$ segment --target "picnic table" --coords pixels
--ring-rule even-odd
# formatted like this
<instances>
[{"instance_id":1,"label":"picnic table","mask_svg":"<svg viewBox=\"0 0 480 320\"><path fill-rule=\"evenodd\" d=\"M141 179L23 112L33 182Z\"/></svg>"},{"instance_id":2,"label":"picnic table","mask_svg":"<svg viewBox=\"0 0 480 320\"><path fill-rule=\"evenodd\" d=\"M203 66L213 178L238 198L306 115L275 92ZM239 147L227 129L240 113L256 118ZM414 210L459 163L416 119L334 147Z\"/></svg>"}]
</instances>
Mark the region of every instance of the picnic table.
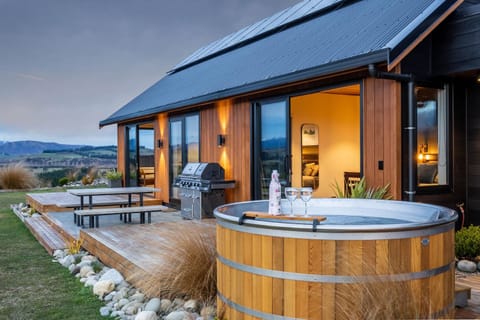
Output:
<instances>
[{"instance_id":1,"label":"picnic table","mask_svg":"<svg viewBox=\"0 0 480 320\"><path fill-rule=\"evenodd\" d=\"M94 204L94 197L102 196L123 195L128 195L127 207L132 207L132 195L138 195L139 201L139 206L134 208L141 211L144 210L143 213L151 211L146 208L148 207L143 207L145 193L151 193L160 191L159 189L148 187L125 187L121 188L97 188L75 189L68 189L67 192L73 195L80 197L80 205L79 210L74 210L74 220L79 226L83 224L83 216L90 216L90 226L93 226L93 218L96 218L98 227L98 215L115 214L115 212L104 212L100 209L93 209ZM122 215L128 215L128 220L131 221L131 213L134 211L116 210L122 220ZM88 210L85 210L85 197L88 197ZM126 221L126 216L124 220Z\"/></svg>"},{"instance_id":2,"label":"picnic table","mask_svg":"<svg viewBox=\"0 0 480 320\"><path fill-rule=\"evenodd\" d=\"M151 193L160 191L159 189L151 187L123 187L121 188L96 188L74 189L68 189L67 192L73 195L80 197L80 210L83 210L85 206L85 197L88 197L88 208L92 209L94 204L93 199L94 196L117 195L128 195L128 206L131 207L132 201L132 195L138 194L139 198L139 205L143 207L143 199L145 193Z\"/></svg>"}]
</instances>

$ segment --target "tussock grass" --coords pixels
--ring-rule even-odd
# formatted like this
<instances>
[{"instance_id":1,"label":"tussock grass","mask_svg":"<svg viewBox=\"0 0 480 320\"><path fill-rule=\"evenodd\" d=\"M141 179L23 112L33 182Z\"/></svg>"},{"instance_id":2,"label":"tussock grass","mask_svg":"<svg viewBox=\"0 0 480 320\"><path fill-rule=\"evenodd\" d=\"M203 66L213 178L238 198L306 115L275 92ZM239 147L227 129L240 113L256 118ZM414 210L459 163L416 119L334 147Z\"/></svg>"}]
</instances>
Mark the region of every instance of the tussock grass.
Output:
<instances>
[{"instance_id":1,"label":"tussock grass","mask_svg":"<svg viewBox=\"0 0 480 320\"><path fill-rule=\"evenodd\" d=\"M168 230L164 231L159 235L162 239L159 250L161 258L154 263L153 273L145 274L136 274L132 276L135 282L139 282L149 296L165 296L169 297L186 296L200 300L207 304L214 302L216 295L216 240L215 225L195 221L191 221L190 225L171 223Z\"/></svg>"},{"instance_id":2,"label":"tussock grass","mask_svg":"<svg viewBox=\"0 0 480 320\"><path fill-rule=\"evenodd\" d=\"M37 178L35 174L31 171L26 168L20 163L12 165L0 168L0 189L12 189L10 190L18 189L28 189L36 187L39 183Z\"/></svg>"}]
</instances>

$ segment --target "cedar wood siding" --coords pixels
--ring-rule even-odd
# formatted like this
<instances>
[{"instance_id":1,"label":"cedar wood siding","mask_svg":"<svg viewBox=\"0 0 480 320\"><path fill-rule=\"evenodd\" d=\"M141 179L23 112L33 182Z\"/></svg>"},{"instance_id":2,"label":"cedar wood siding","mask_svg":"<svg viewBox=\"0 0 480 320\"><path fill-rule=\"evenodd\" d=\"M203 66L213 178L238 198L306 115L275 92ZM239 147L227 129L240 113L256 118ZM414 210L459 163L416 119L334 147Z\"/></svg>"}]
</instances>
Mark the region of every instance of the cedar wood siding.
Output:
<instances>
[{"instance_id":1,"label":"cedar wood siding","mask_svg":"<svg viewBox=\"0 0 480 320\"><path fill-rule=\"evenodd\" d=\"M390 192L394 199L401 200L402 194L401 185L401 84L395 81L371 78L364 79L363 104L363 173L369 186L383 186L390 183ZM384 170L379 170L379 161L383 161L384 165Z\"/></svg>"}]
</instances>

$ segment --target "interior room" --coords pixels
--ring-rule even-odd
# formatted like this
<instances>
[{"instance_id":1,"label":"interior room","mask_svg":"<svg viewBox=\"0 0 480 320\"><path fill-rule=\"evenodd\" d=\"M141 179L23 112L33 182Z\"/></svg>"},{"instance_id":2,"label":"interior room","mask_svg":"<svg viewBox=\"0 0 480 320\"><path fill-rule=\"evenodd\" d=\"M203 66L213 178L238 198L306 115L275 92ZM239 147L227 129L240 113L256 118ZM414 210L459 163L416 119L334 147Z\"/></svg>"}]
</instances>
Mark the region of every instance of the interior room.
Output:
<instances>
[{"instance_id":1,"label":"interior room","mask_svg":"<svg viewBox=\"0 0 480 320\"><path fill-rule=\"evenodd\" d=\"M292 186L313 187L313 197L331 197L335 195L332 186L337 182L343 191L345 174L352 173L359 176L361 164L361 139L360 84L355 84L304 95L292 97L290 101L292 156Z\"/></svg>"}]
</instances>

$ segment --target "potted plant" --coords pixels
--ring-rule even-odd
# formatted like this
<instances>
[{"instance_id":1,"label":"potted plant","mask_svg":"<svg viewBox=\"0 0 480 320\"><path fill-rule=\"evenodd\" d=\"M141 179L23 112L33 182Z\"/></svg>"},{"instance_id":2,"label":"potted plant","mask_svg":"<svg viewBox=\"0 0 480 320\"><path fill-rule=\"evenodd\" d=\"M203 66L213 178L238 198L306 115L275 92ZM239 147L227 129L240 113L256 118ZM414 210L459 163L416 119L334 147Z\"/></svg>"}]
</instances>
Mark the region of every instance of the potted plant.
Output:
<instances>
[{"instance_id":1,"label":"potted plant","mask_svg":"<svg viewBox=\"0 0 480 320\"><path fill-rule=\"evenodd\" d=\"M122 173L114 170L113 170L106 172L106 179L107 177L109 187L113 188L117 187L122 187Z\"/></svg>"}]
</instances>

